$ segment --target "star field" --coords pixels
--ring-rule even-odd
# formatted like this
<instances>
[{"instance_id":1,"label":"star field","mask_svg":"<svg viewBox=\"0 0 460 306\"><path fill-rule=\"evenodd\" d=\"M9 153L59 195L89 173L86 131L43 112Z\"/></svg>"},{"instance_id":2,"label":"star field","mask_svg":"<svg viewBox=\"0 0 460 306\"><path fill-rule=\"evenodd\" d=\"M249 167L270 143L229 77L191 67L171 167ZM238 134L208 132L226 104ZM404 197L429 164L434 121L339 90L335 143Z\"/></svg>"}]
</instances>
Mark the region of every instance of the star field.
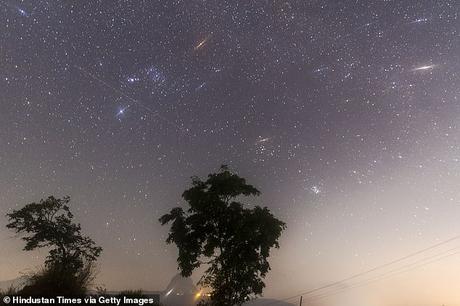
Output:
<instances>
[{"instance_id":1,"label":"star field","mask_svg":"<svg viewBox=\"0 0 460 306\"><path fill-rule=\"evenodd\" d=\"M51 195L71 195L72 208L85 231L103 246L100 280L110 288L140 287L152 290L163 288L175 272L176 248L164 244L167 229L159 227L158 217L181 202L180 194L189 186L191 175L204 176L226 163L263 191L259 200L288 224L279 249L272 257L273 269L267 281L267 296L282 297L398 256L460 232L460 162L460 4L455 1L178 1L81 1L7 0L0 2L0 106L0 216L26 203ZM19 272L40 264L43 254L22 252L20 242L5 230L0 231L0 279L15 278ZM5 228L6 218L0 218L0 228ZM404 294L391 292L391 300ZM369 302L380 295L369 293Z\"/></svg>"}]
</instances>

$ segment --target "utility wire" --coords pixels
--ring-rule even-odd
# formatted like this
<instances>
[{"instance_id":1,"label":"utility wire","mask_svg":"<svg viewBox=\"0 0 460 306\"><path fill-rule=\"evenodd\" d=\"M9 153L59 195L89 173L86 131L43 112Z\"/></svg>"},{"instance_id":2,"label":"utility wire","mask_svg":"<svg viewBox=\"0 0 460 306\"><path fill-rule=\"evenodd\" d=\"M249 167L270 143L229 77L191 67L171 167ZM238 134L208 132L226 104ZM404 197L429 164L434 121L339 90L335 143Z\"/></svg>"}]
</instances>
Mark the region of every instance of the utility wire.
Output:
<instances>
[{"instance_id":1,"label":"utility wire","mask_svg":"<svg viewBox=\"0 0 460 306\"><path fill-rule=\"evenodd\" d=\"M277 301L270 302L264 305L272 305L277 304L281 302L293 299L305 295L309 295L313 293L339 285L343 283L357 278L370 273L381 269L415 256L423 253L458 239L460 238L460 235L458 235L453 237L420 250L399 258L383 264L362 272L352 275L343 279L326 284L306 291Z\"/></svg>"},{"instance_id":2,"label":"utility wire","mask_svg":"<svg viewBox=\"0 0 460 306\"><path fill-rule=\"evenodd\" d=\"M361 281L355 283L348 287L341 288L312 296L310 299L322 299L334 295L341 293L343 291L365 286L373 283L379 281L393 277L397 275L417 269L427 265L444 259L448 257L456 255L460 253L460 251L458 251L451 253L452 251L460 249L460 247L455 247L437 254L423 258L413 263L408 264L391 270L384 273L368 279Z\"/></svg>"}]
</instances>

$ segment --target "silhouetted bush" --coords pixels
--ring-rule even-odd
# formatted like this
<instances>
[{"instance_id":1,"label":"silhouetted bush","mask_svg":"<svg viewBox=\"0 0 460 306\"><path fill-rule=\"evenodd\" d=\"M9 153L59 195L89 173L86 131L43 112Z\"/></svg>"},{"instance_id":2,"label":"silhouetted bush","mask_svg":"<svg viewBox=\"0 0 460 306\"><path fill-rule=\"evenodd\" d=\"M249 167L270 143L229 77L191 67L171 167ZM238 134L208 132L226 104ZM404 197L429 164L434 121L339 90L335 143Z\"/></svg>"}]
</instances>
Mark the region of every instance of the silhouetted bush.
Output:
<instances>
[{"instance_id":1,"label":"silhouetted bush","mask_svg":"<svg viewBox=\"0 0 460 306\"><path fill-rule=\"evenodd\" d=\"M55 297L59 295L67 297L82 297L86 295L88 289L94 280L96 275L94 265L89 262L76 272L71 274L59 265L48 266L37 272L29 276L29 282L22 290L18 291L18 295L24 296L41 297Z\"/></svg>"}]
</instances>

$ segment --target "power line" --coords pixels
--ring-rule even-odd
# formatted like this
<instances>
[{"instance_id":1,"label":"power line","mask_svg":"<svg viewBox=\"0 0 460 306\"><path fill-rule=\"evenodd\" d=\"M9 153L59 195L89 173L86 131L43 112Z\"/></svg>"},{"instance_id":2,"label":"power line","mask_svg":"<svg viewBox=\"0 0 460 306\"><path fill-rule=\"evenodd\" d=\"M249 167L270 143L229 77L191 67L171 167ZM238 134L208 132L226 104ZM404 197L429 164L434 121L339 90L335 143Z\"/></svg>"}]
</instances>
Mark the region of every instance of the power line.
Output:
<instances>
[{"instance_id":1,"label":"power line","mask_svg":"<svg viewBox=\"0 0 460 306\"><path fill-rule=\"evenodd\" d=\"M423 258L413 263L408 264L386 272L369 279L364 280L353 284L349 287L341 288L324 293L323 293L310 297L310 299L322 299L334 295L341 293L343 291L365 286L375 282L390 278L395 276L427 265L444 259L448 257L456 255L460 253L460 250L453 253L450 252L460 249L460 247L455 247L437 254Z\"/></svg>"},{"instance_id":2,"label":"power line","mask_svg":"<svg viewBox=\"0 0 460 306\"><path fill-rule=\"evenodd\" d=\"M453 241L459 239L460 235L458 235L451 238L435 244L418 251L411 253L407 255L391 261L383 264L362 272L358 273L337 281L332 282L322 286L288 297L281 300L272 302L265 304L266 305L273 305L285 301L300 297L300 296L307 295L332 287L357 278L370 273L402 261L428 251L435 248Z\"/></svg>"}]
</instances>

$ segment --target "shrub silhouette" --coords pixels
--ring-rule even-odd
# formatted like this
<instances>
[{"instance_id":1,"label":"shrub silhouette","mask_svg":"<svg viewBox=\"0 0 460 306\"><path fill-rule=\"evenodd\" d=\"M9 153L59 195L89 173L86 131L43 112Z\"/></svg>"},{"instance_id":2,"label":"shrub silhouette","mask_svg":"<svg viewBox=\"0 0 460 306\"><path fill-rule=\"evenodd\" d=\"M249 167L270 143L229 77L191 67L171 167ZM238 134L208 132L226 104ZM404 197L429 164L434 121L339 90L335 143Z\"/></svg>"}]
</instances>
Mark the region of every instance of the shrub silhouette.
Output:
<instances>
[{"instance_id":1,"label":"shrub silhouette","mask_svg":"<svg viewBox=\"0 0 460 306\"><path fill-rule=\"evenodd\" d=\"M88 289L92 284L96 275L94 266L92 263L88 263L74 273L63 273L64 268L57 266L47 266L39 271L29 276L28 284L22 289L18 291L18 295L24 296L41 297L53 297L60 295L67 297L82 297L86 295Z\"/></svg>"},{"instance_id":2,"label":"shrub silhouette","mask_svg":"<svg viewBox=\"0 0 460 306\"><path fill-rule=\"evenodd\" d=\"M54 296L58 294L68 296L80 296L84 294L95 276L94 269L94 263L102 251L101 247L97 246L93 240L87 236L81 234L81 225L73 222L73 216L68 205L70 198L66 197L60 199L50 196L46 200L42 200L38 203L33 202L20 209L7 214L9 221L7 228L14 230L26 242L24 250L29 251L41 248L50 248L44 268L31 276L28 283L19 293L23 295L36 296Z\"/></svg>"}]
</instances>

